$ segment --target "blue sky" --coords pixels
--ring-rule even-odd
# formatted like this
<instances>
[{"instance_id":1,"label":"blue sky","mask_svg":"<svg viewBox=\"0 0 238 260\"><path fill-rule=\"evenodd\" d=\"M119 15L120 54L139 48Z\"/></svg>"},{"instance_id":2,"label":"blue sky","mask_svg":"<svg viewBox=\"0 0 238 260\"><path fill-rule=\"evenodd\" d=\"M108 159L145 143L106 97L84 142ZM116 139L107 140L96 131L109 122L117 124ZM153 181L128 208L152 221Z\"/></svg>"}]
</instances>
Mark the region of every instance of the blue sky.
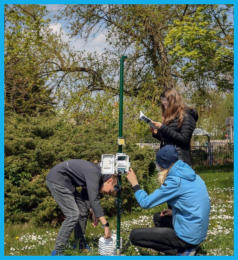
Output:
<instances>
[{"instance_id":1,"label":"blue sky","mask_svg":"<svg viewBox=\"0 0 238 260\"><path fill-rule=\"evenodd\" d=\"M71 46L75 48L77 50L81 50L83 49L88 51L91 52L95 51L99 53L99 54L103 52L105 46L107 45L106 40L106 31L101 31L95 35L91 36L89 40L87 42L81 38L79 37L75 37L72 39L69 37L67 28L67 24L64 20L58 21L54 18L54 16L60 8L61 8L65 5L59 5L55 4L49 5L46 5L49 12L49 16L47 16L51 19L51 23L50 28L56 33L62 32L62 36L64 41L69 42Z\"/></svg>"}]
</instances>

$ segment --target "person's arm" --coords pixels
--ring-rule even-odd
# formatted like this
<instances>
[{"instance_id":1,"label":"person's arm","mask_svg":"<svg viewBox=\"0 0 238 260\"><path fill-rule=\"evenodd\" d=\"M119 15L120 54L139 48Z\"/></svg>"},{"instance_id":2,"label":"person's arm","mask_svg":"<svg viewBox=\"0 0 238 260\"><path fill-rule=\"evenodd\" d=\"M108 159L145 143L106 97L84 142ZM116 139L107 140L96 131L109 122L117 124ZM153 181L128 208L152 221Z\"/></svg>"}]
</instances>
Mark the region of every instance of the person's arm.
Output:
<instances>
[{"instance_id":1,"label":"person's arm","mask_svg":"<svg viewBox=\"0 0 238 260\"><path fill-rule=\"evenodd\" d=\"M89 172L85 174L86 187L89 199L90 205L94 213L96 218L100 218L100 217L104 216L104 212L102 206L101 208L100 201L99 186L100 180L98 175Z\"/></svg>"},{"instance_id":2,"label":"person's arm","mask_svg":"<svg viewBox=\"0 0 238 260\"><path fill-rule=\"evenodd\" d=\"M152 133L152 137L153 137L159 140L160 142L161 140L161 135L159 131L158 132L158 128L157 128L150 127L150 129ZM160 122L159 122L152 121L153 124L157 127L158 123L160 124Z\"/></svg>"},{"instance_id":3,"label":"person's arm","mask_svg":"<svg viewBox=\"0 0 238 260\"><path fill-rule=\"evenodd\" d=\"M152 133L152 137L156 138L159 142L160 141L162 140L161 135L158 131L157 133L153 134L155 133Z\"/></svg>"},{"instance_id":4,"label":"person's arm","mask_svg":"<svg viewBox=\"0 0 238 260\"><path fill-rule=\"evenodd\" d=\"M89 198L90 204L94 213L94 217L100 221L104 229L104 237L106 238L110 238L111 236L110 227L109 229L109 224L107 221L102 208L100 204L99 195L100 194L96 195L96 190L92 189L92 185L89 185L88 194L89 192ZM89 191L90 189L90 193ZM96 212L95 210L96 208ZM88 186L87 187L88 189Z\"/></svg>"},{"instance_id":5,"label":"person's arm","mask_svg":"<svg viewBox=\"0 0 238 260\"><path fill-rule=\"evenodd\" d=\"M135 193L135 197L137 201L142 208L151 208L164 203L177 196L179 191L180 178L175 176L171 177L167 177L164 184L158 189L157 189L152 193L148 195L145 191L140 188L137 178L133 170L131 168L127 175L127 179L131 184Z\"/></svg>"},{"instance_id":6,"label":"person's arm","mask_svg":"<svg viewBox=\"0 0 238 260\"><path fill-rule=\"evenodd\" d=\"M98 224L99 219L96 217L94 212L92 208L90 208L90 213L92 217L92 224L95 228Z\"/></svg>"},{"instance_id":7,"label":"person's arm","mask_svg":"<svg viewBox=\"0 0 238 260\"><path fill-rule=\"evenodd\" d=\"M192 134L196 126L196 121L191 116L185 115L184 120L180 129L180 132L177 131L166 125L161 125L159 129L158 128L158 133L160 133L165 139L168 138L173 139L175 145L181 146L189 144L192 136Z\"/></svg>"},{"instance_id":8,"label":"person's arm","mask_svg":"<svg viewBox=\"0 0 238 260\"><path fill-rule=\"evenodd\" d=\"M93 226L96 227L98 223L98 219L101 222L102 226L104 229L104 236L105 238L109 238L111 237L111 233L109 228L109 224L106 219L105 216L102 216L98 218L96 218L94 213L92 210L91 214L92 212Z\"/></svg>"},{"instance_id":9,"label":"person's arm","mask_svg":"<svg viewBox=\"0 0 238 260\"><path fill-rule=\"evenodd\" d=\"M99 180L97 177L97 175L91 174L85 174L86 184L87 189L90 203L91 206L96 218L98 218L102 225L104 229L104 237L107 238L111 237L110 228L109 230L109 225L104 215L104 212L100 204L99 187Z\"/></svg>"},{"instance_id":10,"label":"person's arm","mask_svg":"<svg viewBox=\"0 0 238 260\"><path fill-rule=\"evenodd\" d=\"M172 216L172 209L167 209L163 210L160 214L160 216Z\"/></svg>"},{"instance_id":11,"label":"person's arm","mask_svg":"<svg viewBox=\"0 0 238 260\"><path fill-rule=\"evenodd\" d=\"M90 205L94 213L96 218L98 218L105 215L103 209L100 204L99 186L94 180L89 181L86 182L88 195L89 199Z\"/></svg>"},{"instance_id":12,"label":"person's arm","mask_svg":"<svg viewBox=\"0 0 238 260\"><path fill-rule=\"evenodd\" d=\"M111 236L110 227L109 229L109 224L106 219L105 216L101 216L99 219L104 229L104 237L106 238L110 238Z\"/></svg>"}]
</instances>

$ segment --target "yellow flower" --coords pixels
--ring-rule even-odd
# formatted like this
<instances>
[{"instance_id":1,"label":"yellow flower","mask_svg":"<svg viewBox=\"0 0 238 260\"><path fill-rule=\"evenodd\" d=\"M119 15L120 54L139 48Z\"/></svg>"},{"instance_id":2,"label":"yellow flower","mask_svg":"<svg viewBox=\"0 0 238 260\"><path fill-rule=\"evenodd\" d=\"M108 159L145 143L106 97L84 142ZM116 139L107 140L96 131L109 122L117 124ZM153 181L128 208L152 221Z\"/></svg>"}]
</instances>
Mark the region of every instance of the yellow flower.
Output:
<instances>
[{"instance_id":1,"label":"yellow flower","mask_svg":"<svg viewBox=\"0 0 238 260\"><path fill-rule=\"evenodd\" d=\"M17 235L16 237L17 241L19 238Z\"/></svg>"}]
</instances>

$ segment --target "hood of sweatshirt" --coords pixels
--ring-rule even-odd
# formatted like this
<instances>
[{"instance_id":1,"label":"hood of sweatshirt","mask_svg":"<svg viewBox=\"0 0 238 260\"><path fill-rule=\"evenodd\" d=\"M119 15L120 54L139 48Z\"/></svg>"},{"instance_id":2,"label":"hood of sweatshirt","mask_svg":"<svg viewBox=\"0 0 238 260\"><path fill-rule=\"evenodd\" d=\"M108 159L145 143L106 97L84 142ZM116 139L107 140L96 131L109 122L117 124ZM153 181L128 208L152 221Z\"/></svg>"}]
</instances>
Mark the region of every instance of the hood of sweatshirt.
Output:
<instances>
[{"instance_id":1,"label":"hood of sweatshirt","mask_svg":"<svg viewBox=\"0 0 238 260\"><path fill-rule=\"evenodd\" d=\"M194 181L196 178L196 174L194 170L187 164L181 160L178 160L172 167L169 172L168 175L169 176L176 176L189 181Z\"/></svg>"}]
</instances>

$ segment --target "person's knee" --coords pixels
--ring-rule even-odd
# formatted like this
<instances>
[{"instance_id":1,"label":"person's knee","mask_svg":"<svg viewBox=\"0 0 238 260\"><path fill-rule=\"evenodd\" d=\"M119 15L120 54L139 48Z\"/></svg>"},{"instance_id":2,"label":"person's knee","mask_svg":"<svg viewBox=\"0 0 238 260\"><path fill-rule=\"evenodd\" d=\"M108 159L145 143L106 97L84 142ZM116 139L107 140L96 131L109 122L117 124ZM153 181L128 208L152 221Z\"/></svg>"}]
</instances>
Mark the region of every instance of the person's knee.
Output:
<instances>
[{"instance_id":1,"label":"person's knee","mask_svg":"<svg viewBox=\"0 0 238 260\"><path fill-rule=\"evenodd\" d=\"M132 243L134 244L136 240L136 233L137 235L136 229L135 229L131 231L130 236L129 238Z\"/></svg>"},{"instance_id":2,"label":"person's knee","mask_svg":"<svg viewBox=\"0 0 238 260\"><path fill-rule=\"evenodd\" d=\"M66 218L72 222L73 222L77 223L80 217L80 212L78 211L72 211L74 212L70 212L72 213L66 216Z\"/></svg>"}]
</instances>

